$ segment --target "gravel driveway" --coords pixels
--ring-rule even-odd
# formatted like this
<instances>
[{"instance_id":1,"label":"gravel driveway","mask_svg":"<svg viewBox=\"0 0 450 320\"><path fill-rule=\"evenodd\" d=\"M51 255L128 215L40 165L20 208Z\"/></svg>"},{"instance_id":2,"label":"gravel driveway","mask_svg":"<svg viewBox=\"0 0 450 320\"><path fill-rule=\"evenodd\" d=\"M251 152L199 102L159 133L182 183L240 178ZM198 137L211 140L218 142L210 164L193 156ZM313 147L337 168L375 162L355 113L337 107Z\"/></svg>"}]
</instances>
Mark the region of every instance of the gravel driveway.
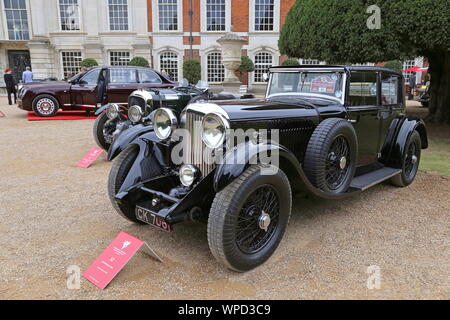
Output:
<instances>
[{"instance_id":1,"label":"gravel driveway","mask_svg":"<svg viewBox=\"0 0 450 320\"><path fill-rule=\"evenodd\" d=\"M237 274L220 268L208 250L205 225L190 223L175 226L175 233L167 234L149 227L133 225L114 213L107 197L106 183L111 163L106 162L104 154L89 170L74 166L91 147L95 147L91 132L93 120L28 122L25 113L14 107L6 106L6 98L0 98L0 108L7 116L0 119L0 299L189 299L193 298L204 299L330 299L335 298L374 299L449 299L449 240L450 180L420 172L415 184L402 190L384 183L351 199L340 201L296 199L291 221L283 241L273 257L264 266L245 274ZM139 252L105 290L101 291L83 279L79 290L69 290L66 285L68 265L77 265L84 270L120 231L125 231L147 242L164 257L166 263L159 263ZM381 289L367 289L368 266L378 266L381 273Z\"/></svg>"}]
</instances>

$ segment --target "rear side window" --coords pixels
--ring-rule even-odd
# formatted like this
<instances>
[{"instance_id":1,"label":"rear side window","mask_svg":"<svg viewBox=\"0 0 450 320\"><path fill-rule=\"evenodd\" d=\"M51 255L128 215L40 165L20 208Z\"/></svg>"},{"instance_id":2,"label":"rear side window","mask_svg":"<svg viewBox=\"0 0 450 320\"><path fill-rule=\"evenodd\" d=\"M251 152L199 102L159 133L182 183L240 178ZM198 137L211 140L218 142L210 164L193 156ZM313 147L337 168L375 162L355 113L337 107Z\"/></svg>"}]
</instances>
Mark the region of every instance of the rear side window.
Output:
<instances>
[{"instance_id":1,"label":"rear side window","mask_svg":"<svg viewBox=\"0 0 450 320\"><path fill-rule=\"evenodd\" d=\"M82 81L85 83L89 85L97 85L98 80L101 69L96 69L89 72L85 75L82 77Z\"/></svg>"},{"instance_id":2,"label":"rear side window","mask_svg":"<svg viewBox=\"0 0 450 320\"><path fill-rule=\"evenodd\" d=\"M349 97L348 99L350 106L364 106L377 105L377 73L373 72L352 72L350 80Z\"/></svg>"},{"instance_id":3,"label":"rear side window","mask_svg":"<svg viewBox=\"0 0 450 320\"><path fill-rule=\"evenodd\" d=\"M383 74L381 84L382 82L382 94L381 92L382 100L382 104L385 105L392 105L401 103L400 92L400 78L397 76L387 74Z\"/></svg>"},{"instance_id":4,"label":"rear side window","mask_svg":"<svg viewBox=\"0 0 450 320\"><path fill-rule=\"evenodd\" d=\"M110 69L110 83L137 83L136 70L131 68L114 68Z\"/></svg>"},{"instance_id":5,"label":"rear side window","mask_svg":"<svg viewBox=\"0 0 450 320\"><path fill-rule=\"evenodd\" d=\"M158 84L163 82L161 80L160 78L154 71L150 70L138 70L139 82L142 83L154 83Z\"/></svg>"}]
</instances>

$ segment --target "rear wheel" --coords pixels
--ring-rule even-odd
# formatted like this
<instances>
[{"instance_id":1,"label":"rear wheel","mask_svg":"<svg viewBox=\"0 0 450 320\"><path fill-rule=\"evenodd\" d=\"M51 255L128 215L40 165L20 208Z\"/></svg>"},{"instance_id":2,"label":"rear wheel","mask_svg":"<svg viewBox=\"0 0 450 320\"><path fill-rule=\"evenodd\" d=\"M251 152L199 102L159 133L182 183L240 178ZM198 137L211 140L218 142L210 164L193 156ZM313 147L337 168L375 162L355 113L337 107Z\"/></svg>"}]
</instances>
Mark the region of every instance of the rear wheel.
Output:
<instances>
[{"instance_id":1,"label":"rear wheel","mask_svg":"<svg viewBox=\"0 0 450 320\"><path fill-rule=\"evenodd\" d=\"M124 150L119 156L113 164L109 177L108 182L108 192L109 198L113 206L117 213L123 217L128 220L136 223L143 224L143 223L136 219L135 212L135 206L124 204L119 203L115 198L115 196L120 189L134 162L138 154L138 149L135 145L131 145Z\"/></svg>"},{"instance_id":2,"label":"rear wheel","mask_svg":"<svg viewBox=\"0 0 450 320\"><path fill-rule=\"evenodd\" d=\"M45 95L40 95L34 99L32 104L32 108L35 114L40 117L51 117L55 116L58 111L60 107L59 103L53 96L43 94Z\"/></svg>"},{"instance_id":3,"label":"rear wheel","mask_svg":"<svg viewBox=\"0 0 450 320\"><path fill-rule=\"evenodd\" d=\"M278 246L283 236L289 221L292 203L291 192L289 181L285 174L279 169L275 175L263 175L261 166L253 165L237 179L216 195L212 205L208 221L208 241L211 252L218 261L225 266L237 272L245 272L259 266L269 259Z\"/></svg>"},{"instance_id":4,"label":"rear wheel","mask_svg":"<svg viewBox=\"0 0 450 320\"><path fill-rule=\"evenodd\" d=\"M422 145L420 135L417 131L414 131L408 140L403 157L402 162L402 172L398 175L392 178L391 181L392 184L399 187L405 187L411 184L414 180L417 174L420 162L421 152Z\"/></svg>"},{"instance_id":5,"label":"rear wheel","mask_svg":"<svg viewBox=\"0 0 450 320\"><path fill-rule=\"evenodd\" d=\"M343 119L331 118L321 122L314 132L309 142L305 156L304 165L305 172L312 184L316 187L326 192L337 194L345 192L348 188L354 175L356 169L357 145L356 134L352 125Z\"/></svg>"}]
</instances>

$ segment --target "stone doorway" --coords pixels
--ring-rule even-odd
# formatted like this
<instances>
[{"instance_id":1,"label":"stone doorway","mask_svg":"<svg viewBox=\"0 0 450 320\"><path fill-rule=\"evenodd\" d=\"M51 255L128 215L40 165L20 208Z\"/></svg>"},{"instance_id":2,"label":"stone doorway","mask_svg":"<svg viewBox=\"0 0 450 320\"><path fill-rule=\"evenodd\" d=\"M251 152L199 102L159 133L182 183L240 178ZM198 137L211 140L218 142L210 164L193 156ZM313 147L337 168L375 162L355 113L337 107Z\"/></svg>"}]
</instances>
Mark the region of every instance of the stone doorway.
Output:
<instances>
[{"instance_id":1,"label":"stone doorway","mask_svg":"<svg viewBox=\"0 0 450 320\"><path fill-rule=\"evenodd\" d=\"M31 67L31 65L30 52L26 50L9 50L8 53L9 69L10 67L13 71L13 76L17 84L22 78L22 74L26 67Z\"/></svg>"}]
</instances>

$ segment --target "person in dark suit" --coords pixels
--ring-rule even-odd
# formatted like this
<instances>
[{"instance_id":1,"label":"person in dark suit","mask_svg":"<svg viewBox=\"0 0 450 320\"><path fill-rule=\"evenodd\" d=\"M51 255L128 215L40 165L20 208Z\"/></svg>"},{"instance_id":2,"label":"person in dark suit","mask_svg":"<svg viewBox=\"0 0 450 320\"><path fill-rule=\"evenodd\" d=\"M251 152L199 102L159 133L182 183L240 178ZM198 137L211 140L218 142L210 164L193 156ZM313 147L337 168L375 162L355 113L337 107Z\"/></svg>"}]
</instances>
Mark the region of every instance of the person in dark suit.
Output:
<instances>
[{"instance_id":1,"label":"person in dark suit","mask_svg":"<svg viewBox=\"0 0 450 320\"><path fill-rule=\"evenodd\" d=\"M9 68L7 69L5 69L4 80L6 87L7 91L8 101L9 105L12 105L11 93L14 97L14 103L18 102L17 101L17 96L16 83L14 79L12 74L12 70Z\"/></svg>"}]
</instances>

